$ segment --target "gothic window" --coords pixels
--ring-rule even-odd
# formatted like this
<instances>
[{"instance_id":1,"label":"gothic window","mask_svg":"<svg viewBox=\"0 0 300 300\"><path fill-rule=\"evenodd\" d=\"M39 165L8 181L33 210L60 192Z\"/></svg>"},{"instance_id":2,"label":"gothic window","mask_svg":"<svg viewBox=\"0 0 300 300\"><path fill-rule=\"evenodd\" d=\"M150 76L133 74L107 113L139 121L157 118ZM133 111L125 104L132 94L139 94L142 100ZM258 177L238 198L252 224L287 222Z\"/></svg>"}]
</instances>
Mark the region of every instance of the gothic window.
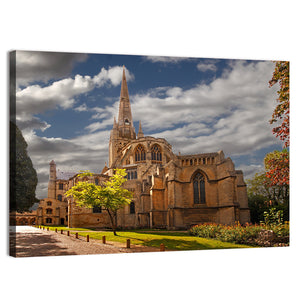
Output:
<instances>
[{"instance_id":1,"label":"gothic window","mask_svg":"<svg viewBox=\"0 0 300 300\"><path fill-rule=\"evenodd\" d=\"M46 210L46 214L52 214L52 212L53 210L49 208L47 209Z\"/></svg>"},{"instance_id":2,"label":"gothic window","mask_svg":"<svg viewBox=\"0 0 300 300\"><path fill-rule=\"evenodd\" d=\"M151 159L152 161L156 161L160 162L162 161L162 157L161 148L157 145L156 144L152 146L151 151Z\"/></svg>"},{"instance_id":3,"label":"gothic window","mask_svg":"<svg viewBox=\"0 0 300 300\"><path fill-rule=\"evenodd\" d=\"M59 190L63 190L63 183L59 183Z\"/></svg>"},{"instance_id":4,"label":"gothic window","mask_svg":"<svg viewBox=\"0 0 300 300\"><path fill-rule=\"evenodd\" d=\"M62 201L62 195L60 193L57 197L58 200L61 201Z\"/></svg>"},{"instance_id":5,"label":"gothic window","mask_svg":"<svg viewBox=\"0 0 300 300\"><path fill-rule=\"evenodd\" d=\"M146 154L145 149L142 145L138 145L135 150L135 160L136 162L145 161L146 159Z\"/></svg>"},{"instance_id":6,"label":"gothic window","mask_svg":"<svg viewBox=\"0 0 300 300\"><path fill-rule=\"evenodd\" d=\"M51 200L50 202L49 200L47 203L47 206L51 206L52 204Z\"/></svg>"},{"instance_id":7,"label":"gothic window","mask_svg":"<svg viewBox=\"0 0 300 300\"><path fill-rule=\"evenodd\" d=\"M130 214L135 214L135 204L132 200L130 203Z\"/></svg>"},{"instance_id":8,"label":"gothic window","mask_svg":"<svg viewBox=\"0 0 300 300\"><path fill-rule=\"evenodd\" d=\"M199 173L194 177L193 182L193 188L194 200L194 204L205 204L206 201L205 196L205 180L203 175Z\"/></svg>"},{"instance_id":9,"label":"gothic window","mask_svg":"<svg viewBox=\"0 0 300 300\"><path fill-rule=\"evenodd\" d=\"M124 123L126 124L124 125L130 125L130 123L128 119L125 119Z\"/></svg>"}]
</instances>

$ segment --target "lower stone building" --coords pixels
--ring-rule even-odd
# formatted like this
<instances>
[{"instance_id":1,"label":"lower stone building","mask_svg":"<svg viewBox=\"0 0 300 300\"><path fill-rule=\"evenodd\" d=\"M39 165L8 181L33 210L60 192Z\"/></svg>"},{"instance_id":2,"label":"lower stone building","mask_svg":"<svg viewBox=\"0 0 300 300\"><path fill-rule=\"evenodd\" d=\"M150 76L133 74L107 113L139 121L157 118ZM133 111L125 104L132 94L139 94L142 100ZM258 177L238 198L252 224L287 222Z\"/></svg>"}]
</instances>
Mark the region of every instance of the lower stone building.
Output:
<instances>
[{"instance_id":1,"label":"lower stone building","mask_svg":"<svg viewBox=\"0 0 300 300\"><path fill-rule=\"evenodd\" d=\"M165 139L148 136L144 136L140 121L138 134L136 135L132 117L127 84L124 67L120 99L118 120L114 119L114 124L110 134L109 149L109 165L105 166L101 172L90 177L80 178L73 173L56 172L56 162L50 161L50 172L47 198L42 200L37 211L37 224L60 224L72 227L96 227L103 228L110 227L110 223L107 213L102 207L88 208L77 207L74 199L65 197L65 192L80 180L87 180L96 184L100 184L111 176L115 168L125 168L127 173L127 181L123 186L134 193L131 204L120 210L117 216L117 226L124 228L153 228L184 229L196 224L210 222L224 224L232 224L238 221L242 224L250 221L247 193L242 171L236 170L231 159L225 157L223 151L186 155L176 154L172 152L172 147Z\"/></svg>"}]
</instances>

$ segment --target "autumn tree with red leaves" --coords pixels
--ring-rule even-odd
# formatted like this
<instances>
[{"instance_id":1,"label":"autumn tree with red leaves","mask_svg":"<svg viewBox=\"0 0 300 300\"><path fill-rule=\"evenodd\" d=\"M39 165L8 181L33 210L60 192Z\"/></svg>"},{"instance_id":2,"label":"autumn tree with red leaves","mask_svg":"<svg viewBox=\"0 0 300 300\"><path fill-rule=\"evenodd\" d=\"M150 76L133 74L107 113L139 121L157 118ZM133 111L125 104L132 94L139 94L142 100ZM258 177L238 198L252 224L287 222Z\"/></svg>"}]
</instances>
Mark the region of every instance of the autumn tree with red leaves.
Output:
<instances>
[{"instance_id":1,"label":"autumn tree with red leaves","mask_svg":"<svg viewBox=\"0 0 300 300\"><path fill-rule=\"evenodd\" d=\"M278 61L275 65L275 70L274 70L272 79L268 82L270 87L278 83L280 88L277 92L278 96L277 101L278 103L273 113L270 125L279 121L281 124L273 129L273 133L283 141L285 148L289 147L290 143L289 116L289 98L290 100L289 91L289 62L282 61ZM265 160L266 177L270 179L270 184L274 186L277 185L281 186L284 185L289 185L289 153L287 149L282 150L284 151L275 151L270 153L266 155Z\"/></svg>"},{"instance_id":2,"label":"autumn tree with red leaves","mask_svg":"<svg viewBox=\"0 0 300 300\"><path fill-rule=\"evenodd\" d=\"M290 93L289 84L289 62L277 61L275 66L275 70L274 70L272 79L269 82L269 86L271 87L278 83L279 83L280 88L277 92L278 96L277 101L278 103L273 113L270 123L271 124L281 121L281 124L273 129L273 133L278 137L284 142L284 146L285 148L289 147L290 140L289 137L289 112L290 114L289 105Z\"/></svg>"},{"instance_id":3,"label":"autumn tree with red leaves","mask_svg":"<svg viewBox=\"0 0 300 300\"><path fill-rule=\"evenodd\" d=\"M265 163L266 177L270 179L271 179L271 185L277 185L281 186L285 185L289 185L289 153L286 148L282 151L275 151L267 154L265 158Z\"/></svg>"}]
</instances>

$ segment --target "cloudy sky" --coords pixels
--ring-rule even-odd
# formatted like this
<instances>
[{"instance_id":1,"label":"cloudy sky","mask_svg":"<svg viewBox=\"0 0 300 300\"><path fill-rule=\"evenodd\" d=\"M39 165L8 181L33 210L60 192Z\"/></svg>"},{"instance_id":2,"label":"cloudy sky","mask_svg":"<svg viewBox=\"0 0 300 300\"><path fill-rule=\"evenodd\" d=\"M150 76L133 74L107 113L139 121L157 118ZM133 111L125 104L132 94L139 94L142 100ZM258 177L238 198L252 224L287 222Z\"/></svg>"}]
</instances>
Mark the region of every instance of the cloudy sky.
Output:
<instances>
[{"instance_id":1,"label":"cloudy sky","mask_svg":"<svg viewBox=\"0 0 300 300\"><path fill-rule=\"evenodd\" d=\"M49 172L49 163L53 158L59 170L64 171L90 170L99 173L108 159L108 141L114 118L118 113L118 105L123 64L125 67L133 117L138 132L138 121L141 121L144 134L164 138L172 145L174 153L189 154L215 152L222 149L226 156L231 157L237 169L242 169L247 179L263 168L263 159L266 153L281 148L281 143L272 135L269 123L275 104L277 85L269 89L268 82L272 76L274 63L269 61L230 60L202 58L157 57L117 55L60 53L17 51L17 64L16 121L28 144L28 151L38 175L39 181L36 195L40 198L46 197Z\"/></svg>"}]
</instances>

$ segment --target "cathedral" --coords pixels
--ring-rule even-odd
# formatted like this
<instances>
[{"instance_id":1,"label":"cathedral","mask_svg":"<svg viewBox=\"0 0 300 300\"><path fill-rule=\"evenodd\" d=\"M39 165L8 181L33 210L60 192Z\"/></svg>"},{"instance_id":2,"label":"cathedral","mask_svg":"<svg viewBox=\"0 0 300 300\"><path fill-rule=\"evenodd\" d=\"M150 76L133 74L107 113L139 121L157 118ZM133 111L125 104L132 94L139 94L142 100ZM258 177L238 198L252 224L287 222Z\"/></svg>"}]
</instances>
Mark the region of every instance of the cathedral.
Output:
<instances>
[{"instance_id":1,"label":"cathedral","mask_svg":"<svg viewBox=\"0 0 300 300\"><path fill-rule=\"evenodd\" d=\"M51 160L48 188L48 197L40 201L37 211L36 225L66 225L70 227L86 227L109 228L110 222L107 212L100 207L88 208L78 207L73 199L65 196L65 192L73 186L80 180L87 180L96 184L100 184L111 176L115 168L124 168L127 173L127 180L123 187L133 192L133 198L131 203L117 212L117 226L121 228L151 228L186 229L196 224L207 223L232 224L236 222L243 224L250 221L247 193L242 171L236 170L232 160L224 155L222 150L210 153L183 155L174 153L170 144L163 138L156 138L144 135L140 121L137 135L134 127L127 83L125 73L125 66L123 72L119 104L118 118L114 120L110 135L109 146L109 164L104 166L102 171L87 178L82 178L73 173L57 171L55 162Z\"/></svg>"}]
</instances>

